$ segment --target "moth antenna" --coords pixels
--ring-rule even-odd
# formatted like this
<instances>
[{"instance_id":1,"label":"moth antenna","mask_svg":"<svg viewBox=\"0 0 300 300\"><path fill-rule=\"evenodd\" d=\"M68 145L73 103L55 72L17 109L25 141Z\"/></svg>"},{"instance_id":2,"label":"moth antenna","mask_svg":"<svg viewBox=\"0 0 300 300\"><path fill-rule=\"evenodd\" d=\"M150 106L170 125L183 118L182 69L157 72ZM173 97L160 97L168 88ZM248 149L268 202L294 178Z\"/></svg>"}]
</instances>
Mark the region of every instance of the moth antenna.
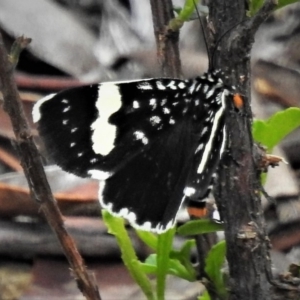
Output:
<instances>
[{"instance_id":1,"label":"moth antenna","mask_svg":"<svg viewBox=\"0 0 300 300\"><path fill-rule=\"evenodd\" d=\"M195 0L193 0L195 9L201 26L201 29L204 40L208 58L208 72L212 72L214 69L214 65L213 67L215 55L218 47L220 43L224 37L226 35L233 29L242 23L246 21L247 20L244 20L236 24L224 32L218 40L213 50L212 55L210 55L209 50L208 44L208 40L204 29L204 24L202 20L197 6Z\"/></svg>"},{"instance_id":2,"label":"moth antenna","mask_svg":"<svg viewBox=\"0 0 300 300\"><path fill-rule=\"evenodd\" d=\"M202 20L197 6L195 0L193 1L194 3L195 9L199 20L202 33L206 49L208 58L208 69L210 72L213 68L213 63L212 58L209 53L208 43L206 35L204 28L204 25Z\"/></svg>"}]
</instances>

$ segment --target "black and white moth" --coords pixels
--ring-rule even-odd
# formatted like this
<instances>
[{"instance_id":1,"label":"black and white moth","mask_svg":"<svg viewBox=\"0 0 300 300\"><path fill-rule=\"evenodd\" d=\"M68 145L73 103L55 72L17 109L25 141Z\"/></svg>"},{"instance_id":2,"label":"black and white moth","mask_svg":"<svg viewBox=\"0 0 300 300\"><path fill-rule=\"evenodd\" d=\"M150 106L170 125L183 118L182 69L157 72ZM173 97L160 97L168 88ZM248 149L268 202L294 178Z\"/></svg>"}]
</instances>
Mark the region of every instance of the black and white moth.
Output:
<instances>
[{"instance_id":1,"label":"black and white moth","mask_svg":"<svg viewBox=\"0 0 300 300\"><path fill-rule=\"evenodd\" d=\"M225 123L226 112L233 95L220 78L220 72L209 72L200 77L190 80L182 80L166 78L104 83L74 88L50 95L38 101L33 108L33 119L38 125L39 132L52 159L64 170L82 177L90 177L101 181L99 195L101 205L113 214L126 218L134 227L160 233L174 226L177 213L184 200L203 201L212 187L212 181L220 160L226 148L227 134Z\"/></svg>"}]
</instances>

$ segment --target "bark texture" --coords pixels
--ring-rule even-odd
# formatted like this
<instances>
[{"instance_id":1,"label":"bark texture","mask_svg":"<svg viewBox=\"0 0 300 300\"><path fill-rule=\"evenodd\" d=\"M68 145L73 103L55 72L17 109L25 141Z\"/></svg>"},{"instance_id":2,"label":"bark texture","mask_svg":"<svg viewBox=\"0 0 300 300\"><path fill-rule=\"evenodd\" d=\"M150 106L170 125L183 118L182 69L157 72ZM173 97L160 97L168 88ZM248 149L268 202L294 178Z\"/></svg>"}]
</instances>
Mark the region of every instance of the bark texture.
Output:
<instances>
[{"instance_id":1,"label":"bark texture","mask_svg":"<svg viewBox=\"0 0 300 300\"><path fill-rule=\"evenodd\" d=\"M266 1L260 11L254 17L246 19L247 2L243 0L211 0L209 22L210 34L216 42L221 38L213 58L215 68L222 69L225 73L224 79L229 86L235 85L239 94L243 95L244 101L243 105L239 112L230 113L227 122L229 133L229 146L230 150L224 158L219 171L219 179L215 190L217 204L225 224L225 234L227 245L227 256L230 278L229 287L231 300L271 300L269 279L270 273L269 241L266 234L260 198L260 190L259 175L253 159L253 144L251 132L251 126L252 118L250 104L250 51L254 38L255 31L273 9L275 5L274 1Z\"/></svg>"}]
</instances>

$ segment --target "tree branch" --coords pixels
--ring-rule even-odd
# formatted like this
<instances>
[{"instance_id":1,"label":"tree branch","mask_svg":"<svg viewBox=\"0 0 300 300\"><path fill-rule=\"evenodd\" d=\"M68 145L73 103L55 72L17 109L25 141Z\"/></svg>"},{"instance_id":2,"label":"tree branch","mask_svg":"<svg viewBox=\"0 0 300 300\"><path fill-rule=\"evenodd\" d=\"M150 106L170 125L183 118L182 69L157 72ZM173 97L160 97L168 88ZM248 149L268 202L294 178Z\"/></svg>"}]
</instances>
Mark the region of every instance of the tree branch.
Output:
<instances>
[{"instance_id":1,"label":"tree branch","mask_svg":"<svg viewBox=\"0 0 300 300\"><path fill-rule=\"evenodd\" d=\"M244 96L243 107L239 113L229 113L226 123L229 133L230 152L222 160L219 172L219 179L215 191L216 201L221 215L224 222L227 247L227 258L229 266L230 280L230 299L265 300L271 299L269 279L270 271L269 241L266 234L260 197L260 190L259 173L254 163L253 154L253 143L251 131L251 125L252 117L250 105L250 75L250 51L256 30L274 8L274 0L267 0L262 8L255 17L245 22L247 9L245 0L215 0L210 3L210 26L216 30L217 39L221 37L223 33L240 23L238 27L229 32L227 36L220 41L220 49L217 49L217 67L223 70L228 77L227 84L237 86L237 91Z\"/></svg>"},{"instance_id":2,"label":"tree branch","mask_svg":"<svg viewBox=\"0 0 300 300\"><path fill-rule=\"evenodd\" d=\"M79 288L85 297L90 300L101 300L97 285L91 276L89 276L83 260L78 251L75 242L67 232L65 228L62 216L53 197L45 175L40 156L32 138L30 130L24 114L16 84L13 77L13 73L15 64L18 60L18 56L21 50L28 39L23 38L19 38L12 53L8 56L3 42L2 35L0 35L0 79L2 83L2 90L4 101L4 108L10 117L16 138L16 145L21 161L22 166L29 185L32 196L40 206L40 208L44 213L49 224L57 236L72 269L76 281Z\"/></svg>"},{"instance_id":3,"label":"tree branch","mask_svg":"<svg viewBox=\"0 0 300 300\"><path fill-rule=\"evenodd\" d=\"M156 40L157 50L157 56L160 67L161 65L162 75L166 77L178 78L182 76L181 65L178 45L179 37L179 31L175 31L171 30L168 26L170 20L174 18L173 7L171 0L150 0L151 5L153 22L154 32Z\"/></svg>"}]
</instances>

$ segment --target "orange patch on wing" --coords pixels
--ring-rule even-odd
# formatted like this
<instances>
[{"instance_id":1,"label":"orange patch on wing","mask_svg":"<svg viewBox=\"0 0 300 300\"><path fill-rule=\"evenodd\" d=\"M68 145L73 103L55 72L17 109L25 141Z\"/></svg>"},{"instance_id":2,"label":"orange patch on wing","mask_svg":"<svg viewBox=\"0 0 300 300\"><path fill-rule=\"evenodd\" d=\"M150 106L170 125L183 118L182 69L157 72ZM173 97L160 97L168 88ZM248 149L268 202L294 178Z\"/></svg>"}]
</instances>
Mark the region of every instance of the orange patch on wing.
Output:
<instances>
[{"instance_id":1,"label":"orange patch on wing","mask_svg":"<svg viewBox=\"0 0 300 300\"><path fill-rule=\"evenodd\" d=\"M190 216L194 217L199 218L205 217L207 215L207 211L206 207L201 208L197 207L188 207L187 210Z\"/></svg>"}]
</instances>

